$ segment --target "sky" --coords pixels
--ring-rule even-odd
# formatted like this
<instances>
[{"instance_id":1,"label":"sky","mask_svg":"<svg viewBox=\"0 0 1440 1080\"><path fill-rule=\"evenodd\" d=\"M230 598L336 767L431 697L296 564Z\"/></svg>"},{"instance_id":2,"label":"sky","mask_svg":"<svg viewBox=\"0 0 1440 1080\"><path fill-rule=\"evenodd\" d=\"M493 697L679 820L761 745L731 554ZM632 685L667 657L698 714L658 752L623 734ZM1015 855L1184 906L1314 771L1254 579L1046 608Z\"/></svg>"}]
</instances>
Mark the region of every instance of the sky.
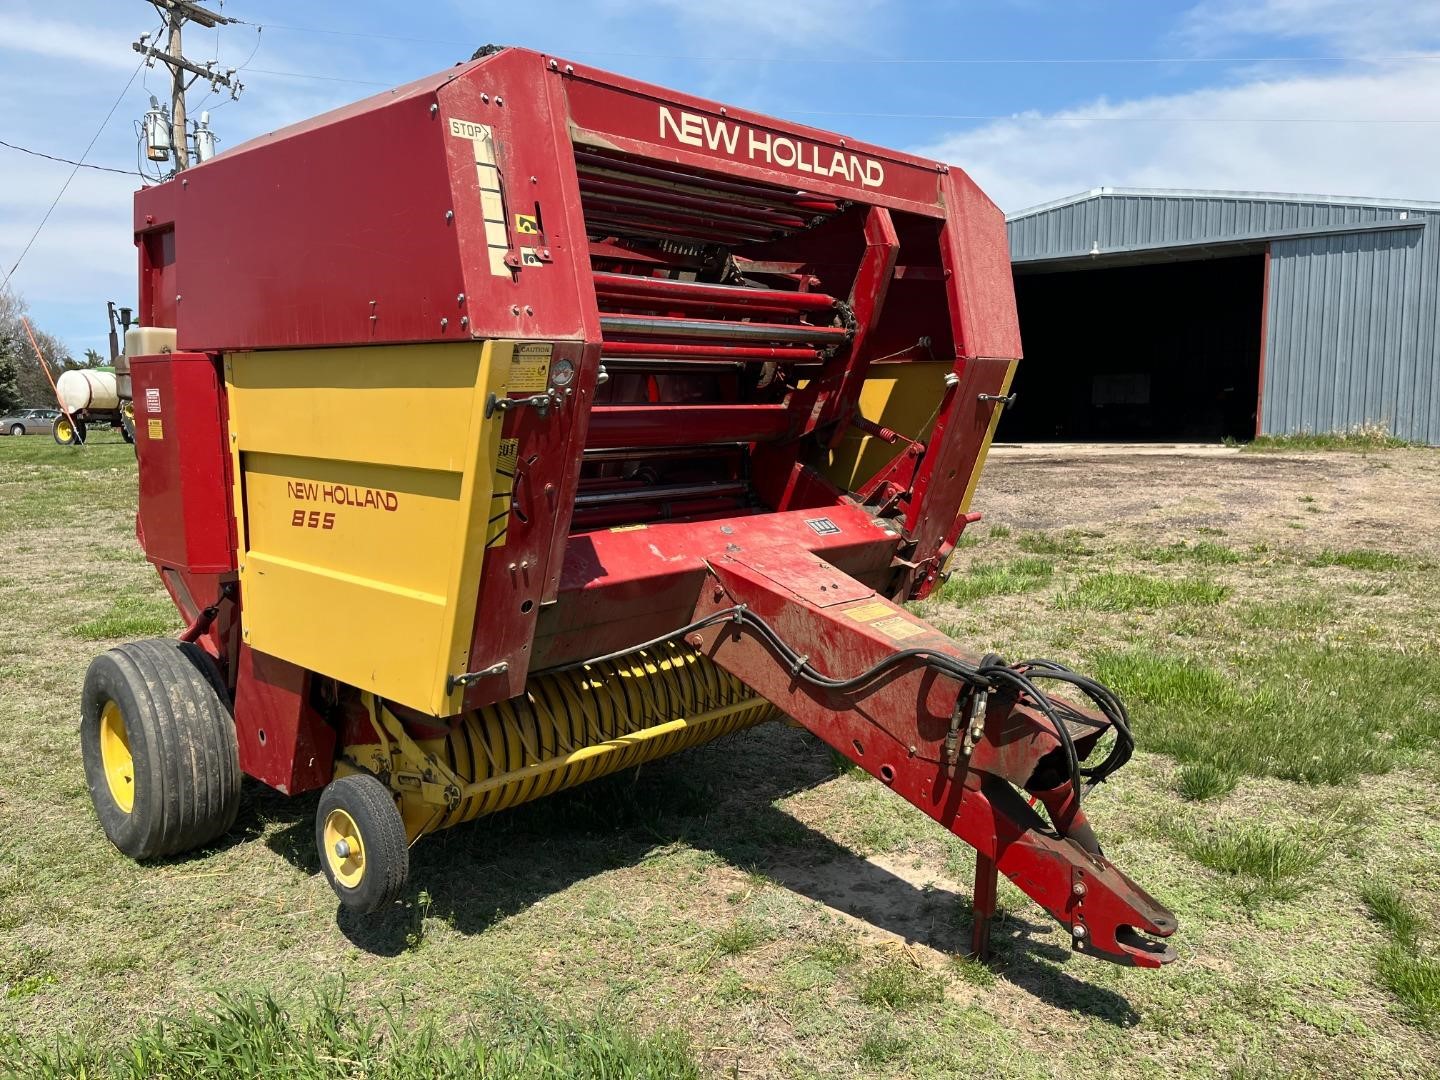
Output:
<instances>
[{"instance_id":1,"label":"sky","mask_svg":"<svg viewBox=\"0 0 1440 1080\"><path fill-rule=\"evenodd\" d=\"M429 0L402 4L380 0L211 0L209 5L245 22L217 30L187 28L186 55L239 69L245 90L238 100L191 91L190 115L210 107L221 148L464 60L482 43L520 44L727 103L946 160L965 169L1006 212L1099 186L1210 188L1440 200L1440 4L1403 0L918 0ZM136 123L153 93L169 93L164 69L142 69L130 44L160 21L146 0L6 0L0 11L0 140L43 153L76 159L97 134L87 160L130 175L80 169L11 280L39 323L78 353L105 349L105 300L132 305L136 286L130 196L138 184ZM9 271L72 169L0 145L0 279Z\"/></svg>"}]
</instances>

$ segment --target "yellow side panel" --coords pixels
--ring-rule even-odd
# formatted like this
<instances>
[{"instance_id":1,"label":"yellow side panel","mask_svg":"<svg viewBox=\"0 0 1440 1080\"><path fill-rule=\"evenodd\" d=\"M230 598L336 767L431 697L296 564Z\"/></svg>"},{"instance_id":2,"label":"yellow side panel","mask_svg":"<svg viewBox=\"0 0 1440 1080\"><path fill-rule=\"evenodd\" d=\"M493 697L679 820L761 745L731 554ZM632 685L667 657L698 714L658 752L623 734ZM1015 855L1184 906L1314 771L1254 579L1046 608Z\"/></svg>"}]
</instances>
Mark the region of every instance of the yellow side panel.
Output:
<instances>
[{"instance_id":1,"label":"yellow side panel","mask_svg":"<svg viewBox=\"0 0 1440 1080\"><path fill-rule=\"evenodd\" d=\"M226 359L237 517L241 532L242 634L251 647L435 716L460 712L460 693L447 693L447 677L465 671L492 500L494 479L500 452L500 412L488 421L483 414L490 393L504 396L513 347L509 341L229 354Z\"/></svg>"},{"instance_id":2,"label":"yellow side panel","mask_svg":"<svg viewBox=\"0 0 1440 1080\"><path fill-rule=\"evenodd\" d=\"M873 365L862 389L859 410L864 418L912 439L925 439L934 422L944 393L944 378L953 369L948 363L922 361ZM852 428L832 453L826 472L829 479L846 490L855 490L904 450L904 443L890 444Z\"/></svg>"},{"instance_id":3,"label":"yellow side panel","mask_svg":"<svg viewBox=\"0 0 1440 1080\"><path fill-rule=\"evenodd\" d=\"M993 409L986 433L970 477L967 484L960 508L962 514L968 512L976 489L981 478L997 427L1003 413L1003 404L997 403ZM997 396L1004 398L1009 394L1019 360L1010 360Z\"/></svg>"}]
</instances>

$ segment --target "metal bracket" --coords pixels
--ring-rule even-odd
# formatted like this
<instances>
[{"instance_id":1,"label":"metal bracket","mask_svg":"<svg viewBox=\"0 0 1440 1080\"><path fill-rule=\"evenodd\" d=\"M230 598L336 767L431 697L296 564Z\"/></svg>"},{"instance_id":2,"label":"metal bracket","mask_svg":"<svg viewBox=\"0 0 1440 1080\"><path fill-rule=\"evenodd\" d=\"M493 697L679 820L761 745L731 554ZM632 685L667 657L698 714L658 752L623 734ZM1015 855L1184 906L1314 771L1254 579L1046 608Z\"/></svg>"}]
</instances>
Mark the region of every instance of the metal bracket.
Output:
<instances>
[{"instance_id":1,"label":"metal bracket","mask_svg":"<svg viewBox=\"0 0 1440 1080\"><path fill-rule=\"evenodd\" d=\"M559 397L552 389L542 394L538 394L523 398L502 397L494 393L490 394L486 404L484 416L487 420L497 411L506 411L517 408L526 407L534 408L539 416L546 417L552 405L559 403Z\"/></svg>"},{"instance_id":2,"label":"metal bracket","mask_svg":"<svg viewBox=\"0 0 1440 1080\"><path fill-rule=\"evenodd\" d=\"M487 668L473 672L469 672L458 675L451 675L447 677L447 693L453 692L457 687L468 686L485 678L502 674L508 671L508 661L500 661Z\"/></svg>"},{"instance_id":3,"label":"metal bracket","mask_svg":"<svg viewBox=\"0 0 1440 1080\"><path fill-rule=\"evenodd\" d=\"M1003 406L1009 406L1014 404L1017 394L1013 392L1008 395L996 395L984 393L978 394L978 401L983 402L992 402L997 403Z\"/></svg>"}]
</instances>

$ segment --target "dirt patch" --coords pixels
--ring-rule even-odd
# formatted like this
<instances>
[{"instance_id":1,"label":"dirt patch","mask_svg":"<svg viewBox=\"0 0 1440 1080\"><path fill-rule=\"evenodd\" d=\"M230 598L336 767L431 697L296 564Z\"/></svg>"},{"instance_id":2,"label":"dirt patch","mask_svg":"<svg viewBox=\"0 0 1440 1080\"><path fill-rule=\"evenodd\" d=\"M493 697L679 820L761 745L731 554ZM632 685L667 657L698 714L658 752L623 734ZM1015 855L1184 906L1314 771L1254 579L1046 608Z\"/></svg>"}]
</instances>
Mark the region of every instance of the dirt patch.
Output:
<instances>
[{"instance_id":1,"label":"dirt patch","mask_svg":"<svg viewBox=\"0 0 1440 1080\"><path fill-rule=\"evenodd\" d=\"M1079 528L1103 530L1107 535L1143 535L1149 540L1193 537L1200 528L1221 529L1233 539L1247 543L1278 541L1317 550L1326 547L1393 547L1398 539L1409 549L1440 557L1440 455L1427 450L1393 451L1371 454L1343 453L1194 455L1183 451L1143 454L1096 451L1066 454L998 448L992 452L973 504L991 522L1028 530Z\"/></svg>"}]
</instances>

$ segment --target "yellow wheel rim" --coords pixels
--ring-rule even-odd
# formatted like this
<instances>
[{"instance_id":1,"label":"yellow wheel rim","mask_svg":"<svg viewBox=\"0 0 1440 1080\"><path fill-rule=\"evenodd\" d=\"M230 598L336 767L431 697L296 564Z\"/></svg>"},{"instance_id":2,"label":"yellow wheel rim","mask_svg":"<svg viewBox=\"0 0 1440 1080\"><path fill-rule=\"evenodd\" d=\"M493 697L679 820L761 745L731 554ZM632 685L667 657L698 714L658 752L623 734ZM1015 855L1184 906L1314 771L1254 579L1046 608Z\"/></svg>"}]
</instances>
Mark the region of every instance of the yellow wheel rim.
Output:
<instances>
[{"instance_id":1,"label":"yellow wheel rim","mask_svg":"<svg viewBox=\"0 0 1440 1080\"><path fill-rule=\"evenodd\" d=\"M122 418L128 422L133 423L134 419L134 409L132 401L126 401L121 404L120 410Z\"/></svg>"},{"instance_id":2,"label":"yellow wheel rim","mask_svg":"<svg viewBox=\"0 0 1440 1080\"><path fill-rule=\"evenodd\" d=\"M324 840L324 856L335 879L347 888L356 888L363 878L365 871L365 854L363 840L354 819L343 809L334 809L326 817L323 830Z\"/></svg>"},{"instance_id":3,"label":"yellow wheel rim","mask_svg":"<svg viewBox=\"0 0 1440 1080\"><path fill-rule=\"evenodd\" d=\"M56 423L56 432L61 442L66 444L74 440L74 429L72 424L67 420L63 418Z\"/></svg>"},{"instance_id":4,"label":"yellow wheel rim","mask_svg":"<svg viewBox=\"0 0 1440 1080\"><path fill-rule=\"evenodd\" d=\"M128 735L121 710L114 701L107 701L102 710L100 721L100 752L108 788L112 798L118 807L127 814L132 811L134 803L134 763L128 740Z\"/></svg>"}]
</instances>

